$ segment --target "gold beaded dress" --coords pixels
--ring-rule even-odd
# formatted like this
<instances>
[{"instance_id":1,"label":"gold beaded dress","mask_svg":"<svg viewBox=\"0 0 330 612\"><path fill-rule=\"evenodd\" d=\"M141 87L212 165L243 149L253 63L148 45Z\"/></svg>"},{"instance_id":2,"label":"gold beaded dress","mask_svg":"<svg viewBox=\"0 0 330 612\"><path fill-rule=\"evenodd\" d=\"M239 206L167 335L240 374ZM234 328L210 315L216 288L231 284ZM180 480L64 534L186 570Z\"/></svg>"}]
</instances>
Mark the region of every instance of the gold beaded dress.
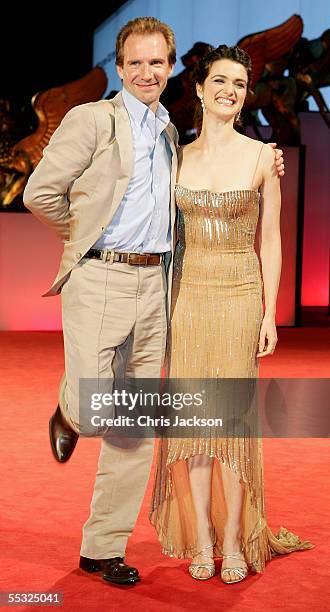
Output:
<instances>
[{"instance_id":1,"label":"gold beaded dress","mask_svg":"<svg viewBox=\"0 0 330 612\"><path fill-rule=\"evenodd\" d=\"M229 378L234 379L252 379L258 377L258 364L256 356L263 313L262 300L262 282L258 257L254 249L255 236L259 214L259 194L256 188L219 192L193 190L176 184L176 199L178 210L178 239L174 260L172 311L170 326L170 362L169 377L179 379ZM276 536L267 525L264 505L262 443L260 437L248 435L244 436L217 437L213 436L163 438L159 440L157 464L149 518L156 529L165 554L179 558L191 558L198 553L196 519L190 486L187 459L197 454L205 454L214 459L212 469L210 511L215 537L214 556L221 556L224 527L226 520L226 507L221 474L223 465L237 473L244 488L244 498L241 522L243 549L248 568L259 573L272 556L313 547L310 543L302 541L282 526Z\"/></svg>"}]
</instances>

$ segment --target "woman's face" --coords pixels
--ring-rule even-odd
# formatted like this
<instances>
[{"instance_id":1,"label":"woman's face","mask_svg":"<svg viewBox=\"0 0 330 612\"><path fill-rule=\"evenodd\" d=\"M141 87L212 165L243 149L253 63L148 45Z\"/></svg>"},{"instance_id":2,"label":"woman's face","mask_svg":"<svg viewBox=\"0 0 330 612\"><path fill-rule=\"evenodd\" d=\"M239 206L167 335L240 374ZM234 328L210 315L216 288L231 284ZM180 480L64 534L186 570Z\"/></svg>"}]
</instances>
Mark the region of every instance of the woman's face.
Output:
<instances>
[{"instance_id":1,"label":"woman's face","mask_svg":"<svg viewBox=\"0 0 330 612\"><path fill-rule=\"evenodd\" d=\"M247 91L248 76L245 67L241 64L229 59L221 59L216 61L212 64L208 75L203 85L197 84L197 96L203 96L206 111L226 120L234 119L235 115L240 111L244 103L246 97Z\"/></svg>"}]
</instances>

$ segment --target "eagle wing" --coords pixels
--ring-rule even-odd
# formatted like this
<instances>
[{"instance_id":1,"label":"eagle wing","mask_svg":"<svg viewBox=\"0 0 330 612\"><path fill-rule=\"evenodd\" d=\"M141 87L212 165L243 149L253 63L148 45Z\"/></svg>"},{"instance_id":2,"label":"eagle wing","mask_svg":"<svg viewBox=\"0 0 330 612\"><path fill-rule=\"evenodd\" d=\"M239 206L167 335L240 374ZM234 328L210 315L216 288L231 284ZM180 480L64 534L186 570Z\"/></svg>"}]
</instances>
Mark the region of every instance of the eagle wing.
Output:
<instances>
[{"instance_id":1,"label":"eagle wing","mask_svg":"<svg viewBox=\"0 0 330 612\"><path fill-rule=\"evenodd\" d=\"M28 155L33 168L37 165L42 156L42 151L48 143L51 136L67 112L74 106L85 103L99 100L105 92L107 85L107 78L104 70L100 67L96 67L80 79L74 81L59 87L55 87L43 92L37 93L32 99L32 105L38 117L39 123L35 132L16 143L13 149L13 153L22 152Z\"/></svg>"},{"instance_id":2,"label":"eagle wing","mask_svg":"<svg viewBox=\"0 0 330 612\"><path fill-rule=\"evenodd\" d=\"M303 31L303 23L302 18L298 15L294 14L287 20L278 26L256 33L243 37L238 41L237 46L244 49L251 57L253 68L253 77L251 87L253 89L256 83L261 77L264 71L265 66L268 62L275 61L290 51L300 39Z\"/></svg>"}]
</instances>

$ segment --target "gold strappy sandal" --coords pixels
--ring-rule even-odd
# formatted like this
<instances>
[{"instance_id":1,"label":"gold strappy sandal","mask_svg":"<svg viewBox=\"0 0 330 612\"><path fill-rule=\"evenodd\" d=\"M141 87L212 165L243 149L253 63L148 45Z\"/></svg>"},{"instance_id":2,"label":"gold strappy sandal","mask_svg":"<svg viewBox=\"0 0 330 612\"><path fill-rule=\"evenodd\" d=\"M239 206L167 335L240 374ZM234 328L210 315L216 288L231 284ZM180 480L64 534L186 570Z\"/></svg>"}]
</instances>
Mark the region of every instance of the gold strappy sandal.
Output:
<instances>
[{"instance_id":1,"label":"gold strappy sandal","mask_svg":"<svg viewBox=\"0 0 330 612\"><path fill-rule=\"evenodd\" d=\"M201 580L207 580L211 578L215 575L215 565L213 561L212 562L200 563L191 563L188 569L190 574L194 579ZM207 546L195 555L196 556L200 555L206 558L211 558L210 555L204 554L207 549L213 549L213 544ZM195 573L200 569L206 569L210 575L207 576L199 576Z\"/></svg>"},{"instance_id":2,"label":"gold strappy sandal","mask_svg":"<svg viewBox=\"0 0 330 612\"><path fill-rule=\"evenodd\" d=\"M239 567L227 568L221 569L221 578L224 583L229 584L233 584L241 581L246 578L248 574L248 570L247 566L244 568ZM222 555L222 559L225 560L230 558L242 560L245 562L244 558L243 551L233 553L225 555L225 554ZM238 578L234 580L225 580L225 573L229 572L233 572Z\"/></svg>"}]
</instances>

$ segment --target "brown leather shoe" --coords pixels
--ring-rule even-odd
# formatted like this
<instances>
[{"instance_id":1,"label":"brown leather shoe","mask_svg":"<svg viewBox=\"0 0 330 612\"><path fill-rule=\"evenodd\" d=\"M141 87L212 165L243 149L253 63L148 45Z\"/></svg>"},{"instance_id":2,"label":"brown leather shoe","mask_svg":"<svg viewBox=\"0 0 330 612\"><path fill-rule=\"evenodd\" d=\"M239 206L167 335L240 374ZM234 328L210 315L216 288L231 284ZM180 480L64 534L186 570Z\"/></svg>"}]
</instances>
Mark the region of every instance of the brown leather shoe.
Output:
<instances>
[{"instance_id":1,"label":"brown leather shoe","mask_svg":"<svg viewBox=\"0 0 330 612\"><path fill-rule=\"evenodd\" d=\"M107 559L96 560L81 556L79 568L89 573L95 573L100 572L102 573L102 577L105 581L123 585L131 585L141 580L137 569L129 566L124 563L124 558L118 557Z\"/></svg>"},{"instance_id":2,"label":"brown leather shoe","mask_svg":"<svg viewBox=\"0 0 330 612\"><path fill-rule=\"evenodd\" d=\"M79 436L70 426L64 418L58 405L54 414L49 421L49 432L52 451L55 459L61 463L68 461L72 454L78 440Z\"/></svg>"}]
</instances>

